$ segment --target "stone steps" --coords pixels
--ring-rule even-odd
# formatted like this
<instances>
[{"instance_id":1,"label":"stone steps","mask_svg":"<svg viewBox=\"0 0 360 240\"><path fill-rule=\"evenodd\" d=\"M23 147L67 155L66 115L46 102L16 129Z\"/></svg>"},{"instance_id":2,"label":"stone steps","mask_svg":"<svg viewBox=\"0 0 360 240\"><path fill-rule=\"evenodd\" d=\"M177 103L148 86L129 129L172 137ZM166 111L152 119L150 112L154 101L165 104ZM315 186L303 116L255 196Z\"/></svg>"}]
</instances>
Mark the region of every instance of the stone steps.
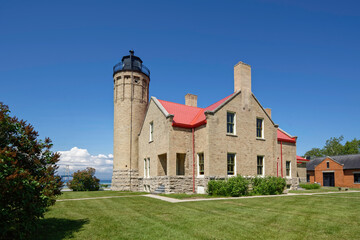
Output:
<instances>
[{"instance_id":1,"label":"stone steps","mask_svg":"<svg viewBox=\"0 0 360 240\"><path fill-rule=\"evenodd\" d=\"M159 185L157 189L156 187L156 190L153 192L151 193L156 194L160 194L165 193L165 185Z\"/></svg>"}]
</instances>

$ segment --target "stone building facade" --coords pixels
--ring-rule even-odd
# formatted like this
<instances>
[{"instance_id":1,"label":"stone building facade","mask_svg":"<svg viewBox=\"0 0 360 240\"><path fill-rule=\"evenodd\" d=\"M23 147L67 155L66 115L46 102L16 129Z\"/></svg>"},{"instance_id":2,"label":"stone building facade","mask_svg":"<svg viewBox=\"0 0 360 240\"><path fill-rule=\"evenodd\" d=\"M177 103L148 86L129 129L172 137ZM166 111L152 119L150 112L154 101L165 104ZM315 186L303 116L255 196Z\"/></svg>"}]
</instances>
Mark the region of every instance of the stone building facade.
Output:
<instances>
[{"instance_id":1,"label":"stone building facade","mask_svg":"<svg viewBox=\"0 0 360 240\"><path fill-rule=\"evenodd\" d=\"M143 69L142 60L132 54L123 58L121 68L114 68L114 169L112 183L112 190L151 191L160 190L167 193L184 192L193 192L202 193L206 191L207 183L210 179L224 179L238 175L250 177L259 176L280 176L285 177L289 186L294 187L298 184L299 178L297 169L296 138L282 130L272 121L270 109L264 109L251 91L251 67L241 61L234 66L234 89L233 93L206 108L197 108L197 95L187 94L185 98L185 104L181 104L160 100L155 97L148 98L149 94L150 73Z\"/></svg>"}]
</instances>

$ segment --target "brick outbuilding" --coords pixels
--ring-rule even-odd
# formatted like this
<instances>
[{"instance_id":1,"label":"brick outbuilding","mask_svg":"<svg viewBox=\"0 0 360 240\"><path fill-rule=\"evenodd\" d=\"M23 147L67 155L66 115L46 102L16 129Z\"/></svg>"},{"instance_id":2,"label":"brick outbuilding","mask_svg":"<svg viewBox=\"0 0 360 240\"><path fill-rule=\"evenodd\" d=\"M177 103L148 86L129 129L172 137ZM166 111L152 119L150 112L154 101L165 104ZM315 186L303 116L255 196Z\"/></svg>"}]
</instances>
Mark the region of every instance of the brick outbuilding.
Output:
<instances>
[{"instance_id":1,"label":"brick outbuilding","mask_svg":"<svg viewBox=\"0 0 360 240\"><path fill-rule=\"evenodd\" d=\"M354 154L352 155L330 156L318 158L314 159L307 163L307 181L311 183L319 183L323 186L334 186L341 187L360 188L360 154Z\"/></svg>"}]
</instances>

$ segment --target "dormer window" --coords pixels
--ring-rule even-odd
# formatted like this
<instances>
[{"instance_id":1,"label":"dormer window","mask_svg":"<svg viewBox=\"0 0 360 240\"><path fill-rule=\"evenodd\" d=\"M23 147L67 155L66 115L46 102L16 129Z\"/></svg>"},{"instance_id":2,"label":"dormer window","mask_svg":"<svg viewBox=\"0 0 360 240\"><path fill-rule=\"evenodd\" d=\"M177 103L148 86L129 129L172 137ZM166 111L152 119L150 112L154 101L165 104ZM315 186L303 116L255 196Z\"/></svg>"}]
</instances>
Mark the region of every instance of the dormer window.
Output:
<instances>
[{"instance_id":1,"label":"dormer window","mask_svg":"<svg viewBox=\"0 0 360 240\"><path fill-rule=\"evenodd\" d=\"M235 116L236 116L234 112L227 112L227 133L230 134L235 134Z\"/></svg>"}]
</instances>

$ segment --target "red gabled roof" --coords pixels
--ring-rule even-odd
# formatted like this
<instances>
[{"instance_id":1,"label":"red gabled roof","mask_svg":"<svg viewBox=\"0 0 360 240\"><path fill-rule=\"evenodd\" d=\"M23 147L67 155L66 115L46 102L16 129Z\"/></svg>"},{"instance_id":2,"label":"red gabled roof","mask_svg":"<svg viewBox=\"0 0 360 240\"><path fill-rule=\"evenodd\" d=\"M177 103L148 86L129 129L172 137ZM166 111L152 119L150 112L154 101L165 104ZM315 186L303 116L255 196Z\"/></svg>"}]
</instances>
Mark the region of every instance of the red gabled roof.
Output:
<instances>
[{"instance_id":1,"label":"red gabled roof","mask_svg":"<svg viewBox=\"0 0 360 240\"><path fill-rule=\"evenodd\" d=\"M297 162L297 163L301 163L310 161L310 160L303 158L299 156L296 156Z\"/></svg>"},{"instance_id":2,"label":"red gabled roof","mask_svg":"<svg viewBox=\"0 0 360 240\"><path fill-rule=\"evenodd\" d=\"M158 100L168 113L174 116L172 125L175 126L185 128L195 128L200 126L206 124L206 120L205 111L214 111L222 104L232 96L237 93L235 92L230 95L207 107L203 108L194 107L182 104L171 102L163 100ZM294 143L296 143L296 138L289 135L282 130L278 129L277 136L279 141Z\"/></svg>"},{"instance_id":3,"label":"red gabled roof","mask_svg":"<svg viewBox=\"0 0 360 240\"><path fill-rule=\"evenodd\" d=\"M293 143L296 143L296 137L293 137L289 135L283 131L279 129L278 128L277 135L278 141Z\"/></svg>"},{"instance_id":4,"label":"red gabled roof","mask_svg":"<svg viewBox=\"0 0 360 240\"><path fill-rule=\"evenodd\" d=\"M206 124L206 117L204 113L206 111L213 111L223 103L235 93L230 95L211 105L206 108L201 108L189 106L185 105L162 100L158 100L168 113L174 115L173 122L173 126L181 127L186 128L194 128Z\"/></svg>"}]
</instances>

